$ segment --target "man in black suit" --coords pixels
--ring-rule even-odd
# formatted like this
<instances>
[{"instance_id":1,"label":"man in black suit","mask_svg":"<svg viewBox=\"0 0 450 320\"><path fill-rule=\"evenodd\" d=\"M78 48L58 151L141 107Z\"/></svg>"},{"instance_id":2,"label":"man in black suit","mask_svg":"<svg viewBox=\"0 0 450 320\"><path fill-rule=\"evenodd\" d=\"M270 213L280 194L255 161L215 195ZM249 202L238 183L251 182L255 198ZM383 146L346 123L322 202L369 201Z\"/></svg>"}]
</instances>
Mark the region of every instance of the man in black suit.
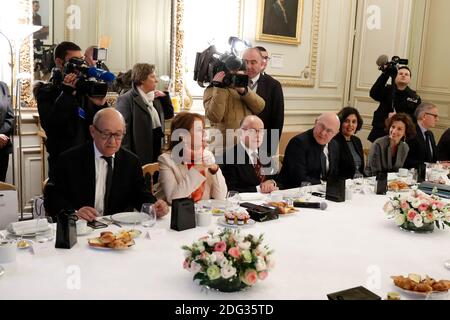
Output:
<instances>
[{"instance_id":1,"label":"man in black suit","mask_svg":"<svg viewBox=\"0 0 450 320\"><path fill-rule=\"evenodd\" d=\"M259 149L263 141L264 129L264 125L262 121L259 117L251 115L243 119L239 130L240 142L232 148L227 150L218 161L227 184L228 190L232 190L240 192L255 192L259 191L263 193L269 193L278 189L277 184L274 179L276 171L275 165L269 166L263 166L260 160L259 153Z\"/></svg>"},{"instance_id":2,"label":"man in black suit","mask_svg":"<svg viewBox=\"0 0 450 320\"><path fill-rule=\"evenodd\" d=\"M246 72L250 80L250 84L249 88L255 92L265 100L265 109L258 115L262 120L267 131L261 148L263 154L267 149L267 154L269 157L276 154L283 127L284 123L284 100L283 91L280 83L269 75L260 73L264 70L264 61L260 51L256 48L250 48L245 51L243 55L243 59L246 63Z\"/></svg>"},{"instance_id":3,"label":"man in black suit","mask_svg":"<svg viewBox=\"0 0 450 320\"><path fill-rule=\"evenodd\" d=\"M339 149L336 141L332 140L334 136L338 133L340 126L340 122L335 113L323 113L316 121L315 127L291 139L286 149L284 160L278 181L281 187L285 189L299 187L302 182L309 182L314 185L321 183L321 180L325 181L330 177L338 178L339 156Z\"/></svg>"},{"instance_id":4,"label":"man in black suit","mask_svg":"<svg viewBox=\"0 0 450 320\"><path fill-rule=\"evenodd\" d=\"M163 200L156 201L155 197L146 191L140 162L134 154L121 148L121 143L125 133L125 123L121 113L111 108L101 109L95 116L93 124L90 128L93 141L79 146L64 152L58 159L55 176L55 183L45 200L46 204L46 209L50 208L52 215L57 215L62 209L72 209L77 210L77 214L80 218L91 221L100 215L108 215L120 212L132 211L134 209L140 210L143 203L155 203L154 207L156 211L157 216L161 217L169 211L167 205Z\"/></svg>"},{"instance_id":5,"label":"man in black suit","mask_svg":"<svg viewBox=\"0 0 450 320\"><path fill-rule=\"evenodd\" d=\"M409 151L404 166L407 168L418 168L419 164L428 163L436 163L437 159L437 149L435 139L431 129L435 127L439 116L438 113L438 109L433 103L423 102L416 108L415 116L417 120L416 127L416 136L406 141L409 147Z\"/></svg>"}]
</instances>

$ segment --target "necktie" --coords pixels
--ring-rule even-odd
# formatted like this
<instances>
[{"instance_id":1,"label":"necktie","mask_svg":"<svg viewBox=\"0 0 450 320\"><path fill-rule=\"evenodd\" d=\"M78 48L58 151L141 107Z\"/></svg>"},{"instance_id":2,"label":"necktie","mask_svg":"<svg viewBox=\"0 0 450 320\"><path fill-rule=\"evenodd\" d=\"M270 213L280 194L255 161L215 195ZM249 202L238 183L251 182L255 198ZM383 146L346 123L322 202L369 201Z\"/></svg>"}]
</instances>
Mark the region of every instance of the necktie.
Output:
<instances>
[{"instance_id":1,"label":"necktie","mask_svg":"<svg viewBox=\"0 0 450 320\"><path fill-rule=\"evenodd\" d=\"M426 143L426 154L427 162L431 163L432 161L433 163L432 159L433 157L431 149L431 135L430 131L426 131L425 134L426 140L425 145Z\"/></svg>"},{"instance_id":2,"label":"necktie","mask_svg":"<svg viewBox=\"0 0 450 320\"><path fill-rule=\"evenodd\" d=\"M110 195L112 183L113 173L113 165L112 167L113 161L113 157L109 157L103 156L102 157L107 163L107 174L105 187L104 206L104 215L110 213L110 207L109 209L110 199Z\"/></svg>"},{"instance_id":3,"label":"necktie","mask_svg":"<svg viewBox=\"0 0 450 320\"><path fill-rule=\"evenodd\" d=\"M327 157L324 151L324 146L320 154L321 167L322 175L322 180L326 180L327 178Z\"/></svg>"},{"instance_id":4,"label":"necktie","mask_svg":"<svg viewBox=\"0 0 450 320\"><path fill-rule=\"evenodd\" d=\"M257 82L253 82L253 80L249 80L249 88L253 91L255 88L257 84Z\"/></svg>"},{"instance_id":5,"label":"necktie","mask_svg":"<svg viewBox=\"0 0 450 320\"><path fill-rule=\"evenodd\" d=\"M257 152L255 152L252 154L253 158L255 173L260 183L262 183L265 181L265 177L262 173L261 171L262 165L259 159Z\"/></svg>"}]
</instances>

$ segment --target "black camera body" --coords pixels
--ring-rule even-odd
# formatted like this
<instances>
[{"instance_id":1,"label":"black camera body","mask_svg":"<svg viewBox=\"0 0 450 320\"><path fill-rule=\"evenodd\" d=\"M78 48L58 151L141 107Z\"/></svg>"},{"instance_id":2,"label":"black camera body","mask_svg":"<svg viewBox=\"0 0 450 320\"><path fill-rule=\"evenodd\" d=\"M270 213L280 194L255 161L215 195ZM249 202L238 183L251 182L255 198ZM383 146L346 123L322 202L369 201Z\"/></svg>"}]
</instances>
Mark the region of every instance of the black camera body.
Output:
<instances>
[{"instance_id":1,"label":"black camera body","mask_svg":"<svg viewBox=\"0 0 450 320\"><path fill-rule=\"evenodd\" d=\"M63 74L66 75L72 73L78 74L78 80L76 86L77 93L82 95L86 95L93 98L102 98L106 96L108 89L108 83L102 80L96 79L95 76L90 75L91 68L87 65L84 59L78 58L72 58L64 64Z\"/></svg>"},{"instance_id":2,"label":"black camera body","mask_svg":"<svg viewBox=\"0 0 450 320\"><path fill-rule=\"evenodd\" d=\"M229 87L244 88L248 86L248 76L237 72L246 70L245 62L233 53L229 53L219 54L214 46L211 46L204 51L197 53L194 71L194 79L201 87L205 87L205 84L211 84L222 87ZM225 72L225 77L221 83L213 83L212 80L217 73L222 71Z\"/></svg>"},{"instance_id":3,"label":"black camera body","mask_svg":"<svg viewBox=\"0 0 450 320\"><path fill-rule=\"evenodd\" d=\"M408 59L403 59L397 56L393 56L391 60L384 65L379 67L379 70L389 74L394 77L397 75L398 70L399 66L405 66L409 63Z\"/></svg>"}]
</instances>

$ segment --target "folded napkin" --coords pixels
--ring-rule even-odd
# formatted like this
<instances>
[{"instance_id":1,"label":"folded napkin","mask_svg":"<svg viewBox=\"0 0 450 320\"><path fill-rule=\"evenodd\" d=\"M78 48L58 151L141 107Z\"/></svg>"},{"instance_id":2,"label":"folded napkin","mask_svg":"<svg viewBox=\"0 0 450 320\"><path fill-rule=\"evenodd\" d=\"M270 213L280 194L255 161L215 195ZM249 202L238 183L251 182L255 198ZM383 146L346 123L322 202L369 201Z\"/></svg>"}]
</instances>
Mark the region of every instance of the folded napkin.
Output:
<instances>
[{"instance_id":1,"label":"folded napkin","mask_svg":"<svg viewBox=\"0 0 450 320\"><path fill-rule=\"evenodd\" d=\"M17 235L31 234L32 233L47 231L49 228L49 224L47 220L48 219L40 219L36 220L35 218L35 220L31 220L11 223L11 228L10 226L11 231Z\"/></svg>"},{"instance_id":2,"label":"folded napkin","mask_svg":"<svg viewBox=\"0 0 450 320\"><path fill-rule=\"evenodd\" d=\"M261 201L265 200L266 196L266 195L259 193L240 193L240 200L244 202L245 201Z\"/></svg>"}]
</instances>

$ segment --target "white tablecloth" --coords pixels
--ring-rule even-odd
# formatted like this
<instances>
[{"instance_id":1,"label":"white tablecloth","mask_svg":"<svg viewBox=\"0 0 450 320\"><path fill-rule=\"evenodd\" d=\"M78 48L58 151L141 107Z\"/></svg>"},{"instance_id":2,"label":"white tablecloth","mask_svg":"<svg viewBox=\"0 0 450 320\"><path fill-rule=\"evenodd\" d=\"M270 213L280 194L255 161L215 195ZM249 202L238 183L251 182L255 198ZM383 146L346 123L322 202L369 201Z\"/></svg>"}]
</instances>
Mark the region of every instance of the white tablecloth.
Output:
<instances>
[{"instance_id":1,"label":"white tablecloth","mask_svg":"<svg viewBox=\"0 0 450 320\"><path fill-rule=\"evenodd\" d=\"M178 232L170 230L170 217L159 220L154 228L152 239L138 238L134 247L124 251L100 251L88 247L86 239L100 233L101 229L88 236L78 238L78 243L71 250L51 249L41 255L33 255L30 250L19 250L16 263L4 266L7 273L0 278L0 299L232 299L326 299L326 294L361 285L366 287L384 298L389 291L400 291L392 284L391 275L406 275L410 273L427 274L437 279L450 279L450 270L445 269L444 262L450 258L450 230L436 230L431 234L414 234L400 230L392 220L388 220L381 208L388 197L372 195L354 195L352 200L344 203L330 203L326 211L303 209L295 215L282 217L278 220L258 224L244 231L255 234L265 233L265 243L275 250L276 266L266 279L245 292L225 294L204 291L192 281L193 275L182 268L183 256L182 245L189 244L217 226L214 218L212 226ZM110 230L119 229L111 225Z\"/></svg>"}]
</instances>

